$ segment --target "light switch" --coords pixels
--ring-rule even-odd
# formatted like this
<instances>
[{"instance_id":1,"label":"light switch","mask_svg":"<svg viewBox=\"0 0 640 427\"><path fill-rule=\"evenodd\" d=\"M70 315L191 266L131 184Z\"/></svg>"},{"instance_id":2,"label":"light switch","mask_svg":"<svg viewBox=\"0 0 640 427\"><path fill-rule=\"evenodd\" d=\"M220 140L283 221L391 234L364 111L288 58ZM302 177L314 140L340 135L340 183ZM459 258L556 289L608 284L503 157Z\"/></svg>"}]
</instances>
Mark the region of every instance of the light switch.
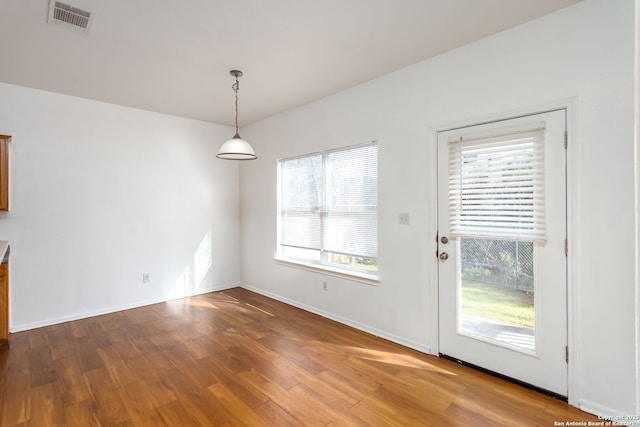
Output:
<instances>
[{"instance_id":1,"label":"light switch","mask_svg":"<svg viewBox=\"0 0 640 427\"><path fill-rule=\"evenodd\" d=\"M405 212L401 212L403 213L399 213L399 224L404 225L408 225L409 223L409 213Z\"/></svg>"}]
</instances>

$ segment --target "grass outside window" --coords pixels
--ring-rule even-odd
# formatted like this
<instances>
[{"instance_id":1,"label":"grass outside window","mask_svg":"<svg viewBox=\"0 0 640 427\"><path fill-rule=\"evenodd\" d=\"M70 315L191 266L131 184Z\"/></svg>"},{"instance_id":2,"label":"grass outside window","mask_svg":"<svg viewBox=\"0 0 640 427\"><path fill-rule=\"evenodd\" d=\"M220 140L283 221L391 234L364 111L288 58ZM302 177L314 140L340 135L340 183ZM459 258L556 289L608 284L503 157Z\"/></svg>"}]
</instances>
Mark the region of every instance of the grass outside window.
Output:
<instances>
[{"instance_id":1,"label":"grass outside window","mask_svg":"<svg viewBox=\"0 0 640 427\"><path fill-rule=\"evenodd\" d=\"M535 324L534 317L534 294L531 292L504 288L499 286L466 280L462 280L462 311L465 315L469 315L486 319L494 322L512 326L534 329Z\"/></svg>"}]
</instances>

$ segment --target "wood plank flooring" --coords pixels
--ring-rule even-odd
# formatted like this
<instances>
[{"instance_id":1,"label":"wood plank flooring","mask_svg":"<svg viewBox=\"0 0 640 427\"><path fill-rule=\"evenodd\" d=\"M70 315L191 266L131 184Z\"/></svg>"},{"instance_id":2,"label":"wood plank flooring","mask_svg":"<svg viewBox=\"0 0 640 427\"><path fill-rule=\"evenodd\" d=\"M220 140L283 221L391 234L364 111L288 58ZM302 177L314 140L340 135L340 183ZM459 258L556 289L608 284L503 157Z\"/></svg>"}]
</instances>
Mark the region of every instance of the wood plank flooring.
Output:
<instances>
[{"instance_id":1,"label":"wood plank flooring","mask_svg":"<svg viewBox=\"0 0 640 427\"><path fill-rule=\"evenodd\" d=\"M10 351L0 350L0 426L394 426L553 426L555 421L588 421L596 418L556 400L446 360L417 352L240 288L223 291L12 334Z\"/></svg>"}]
</instances>

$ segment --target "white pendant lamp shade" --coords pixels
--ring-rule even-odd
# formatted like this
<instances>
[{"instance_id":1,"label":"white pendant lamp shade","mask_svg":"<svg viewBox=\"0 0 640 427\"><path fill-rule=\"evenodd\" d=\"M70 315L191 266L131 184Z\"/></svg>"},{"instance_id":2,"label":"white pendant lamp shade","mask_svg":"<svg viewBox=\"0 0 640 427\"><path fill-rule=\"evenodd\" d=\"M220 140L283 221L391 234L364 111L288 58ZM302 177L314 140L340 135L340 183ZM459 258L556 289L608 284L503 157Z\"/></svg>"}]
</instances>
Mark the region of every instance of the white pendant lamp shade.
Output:
<instances>
[{"instance_id":1,"label":"white pendant lamp shade","mask_svg":"<svg viewBox=\"0 0 640 427\"><path fill-rule=\"evenodd\" d=\"M249 143L240 137L238 129L238 98L239 82L238 78L242 76L242 72L238 70L231 70L230 74L235 77L235 82L232 88L235 93L235 118L236 134L222 145L216 157L228 160L252 160L257 158L255 152Z\"/></svg>"},{"instance_id":2,"label":"white pendant lamp shade","mask_svg":"<svg viewBox=\"0 0 640 427\"><path fill-rule=\"evenodd\" d=\"M252 160L257 158L253 149L249 143L236 134L234 137L226 141L221 147L216 157L229 160Z\"/></svg>"}]
</instances>

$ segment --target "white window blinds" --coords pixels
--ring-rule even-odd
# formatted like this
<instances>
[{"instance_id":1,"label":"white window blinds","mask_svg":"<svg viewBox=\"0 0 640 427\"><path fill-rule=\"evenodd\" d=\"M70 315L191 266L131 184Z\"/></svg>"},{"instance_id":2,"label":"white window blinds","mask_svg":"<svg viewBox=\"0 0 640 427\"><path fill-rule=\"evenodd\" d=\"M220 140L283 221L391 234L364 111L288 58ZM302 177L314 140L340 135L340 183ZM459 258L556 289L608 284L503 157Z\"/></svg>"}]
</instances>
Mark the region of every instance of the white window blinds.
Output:
<instances>
[{"instance_id":1,"label":"white window blinds","mask_svg":"<svg viewBox=\"0 0 640 427\"><path fill-rule=\"evenodd\" d=\"M354 268L365 268L357 263L365 262L360 258L367 258L368 270L377 257L377 143L362 145L298 157L280 160L280 234L279 239L280 255L293 254L315 262L332 265L347 263ZM343 257L360 259L347 261ZM305 252L295 251L295 247ZM312 252L318 256L308 255Z\"/></svg>"},{"instance_id":2,"label":"white window blinds","mask_svg":"<svg viewBox=\"0 0 640 427\"><path fill-rule=\"evenodd\" d=\"M321 214L323 203L323 172L321 155L312 155L281 161L282 192L281 197L281 221L282 233L281 244L304 249L321 250Z\"/></svg>"},{"instance_id":3,"label":"white window blinds","mask_svg":"<svg viewBox=\"0 0 640 427\"><path fill-rule=\"evenodd\" d=\"M449 201L450 235L459 236L507 239L524 241L541 242L546 241L544 179L544 128L539 127L487 137L449 141Z\"/></svg>"},{"instance_id":4,"label":"white window blinds","mask_svg":"<svg viewBox=\"0 0 640 427\"><path fill-rule=\"evenodd\" d=\"M372 258L377 257L377 148L374 144L352 149L328 152L326 156L326 201L325 205L326 217L324 232L324 248L330 252Z\"/></svg>"}]
</instances>

